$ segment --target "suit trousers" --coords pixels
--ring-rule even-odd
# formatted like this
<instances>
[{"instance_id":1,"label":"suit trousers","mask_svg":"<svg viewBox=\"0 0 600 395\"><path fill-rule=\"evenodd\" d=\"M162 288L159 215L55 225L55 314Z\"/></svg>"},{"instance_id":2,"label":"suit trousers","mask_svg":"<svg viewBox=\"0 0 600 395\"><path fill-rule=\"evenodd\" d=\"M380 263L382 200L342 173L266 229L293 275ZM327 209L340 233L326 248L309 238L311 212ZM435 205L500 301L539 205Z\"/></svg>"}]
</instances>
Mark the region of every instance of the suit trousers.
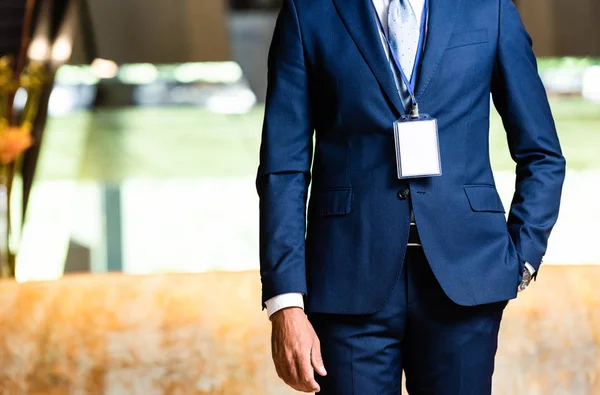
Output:
<instances>
[{"instance_id":1,"label":"suit trousers","mask_svg":"<svg viewBox=\"0 0 600 395\"><path fill-rule=\"evenodd\" d=\"M399 395L402 391L402 372L406 373L406 387L409 395L482 395L491 394L492 378L500 324L503 312L508 302L466 307L455 304L446 295L437 281L420 247L408 247L403 269L391 294L382 309L372 315L309 314L309 319L313 325L320 340L325 366L328 372L326 377L315 376L321 387L320 395Z\"/></svg>"}]
</instances>

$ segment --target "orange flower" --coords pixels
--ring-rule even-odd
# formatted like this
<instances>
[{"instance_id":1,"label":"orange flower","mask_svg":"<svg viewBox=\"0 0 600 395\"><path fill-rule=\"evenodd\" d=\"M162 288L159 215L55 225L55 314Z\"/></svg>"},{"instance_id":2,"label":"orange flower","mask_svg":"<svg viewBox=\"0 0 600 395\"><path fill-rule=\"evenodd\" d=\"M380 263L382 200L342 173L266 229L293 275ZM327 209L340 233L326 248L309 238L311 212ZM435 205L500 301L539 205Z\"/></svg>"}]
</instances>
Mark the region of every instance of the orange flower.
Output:
<instances>
[{"instance_id":1,"label":"orange flower","mask_svg":"<svg viewBox=\"0 0 600 395\"><path fill-rule=\"evenodd\" d=\"M29 132L26 128L13 127L9 127L0 133L0 163L6 165L12 162L33 144L33 139Z\"/></svg>"}]
</instances>

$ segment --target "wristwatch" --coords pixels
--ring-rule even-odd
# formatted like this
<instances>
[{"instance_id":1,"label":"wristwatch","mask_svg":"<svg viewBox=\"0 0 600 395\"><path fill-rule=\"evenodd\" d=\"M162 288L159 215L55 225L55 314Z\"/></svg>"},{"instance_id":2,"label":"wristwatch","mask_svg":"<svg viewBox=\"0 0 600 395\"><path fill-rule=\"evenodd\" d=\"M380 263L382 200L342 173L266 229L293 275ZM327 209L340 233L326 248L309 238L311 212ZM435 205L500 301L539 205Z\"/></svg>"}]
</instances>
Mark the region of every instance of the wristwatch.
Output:
<instances>
[{"instance_id":1,"label":"wristwatch","mask_svg":"<svg viewBox=\"0 0 600 395\"><path fill-rule=\"evenodd\" d=\"M532 265L527 262L525 262L525 266L522 280L518 288L519 292L523 291L528 288L529 285L533 279L534 278L535 270Z\"/></svg>"}]
</instances>

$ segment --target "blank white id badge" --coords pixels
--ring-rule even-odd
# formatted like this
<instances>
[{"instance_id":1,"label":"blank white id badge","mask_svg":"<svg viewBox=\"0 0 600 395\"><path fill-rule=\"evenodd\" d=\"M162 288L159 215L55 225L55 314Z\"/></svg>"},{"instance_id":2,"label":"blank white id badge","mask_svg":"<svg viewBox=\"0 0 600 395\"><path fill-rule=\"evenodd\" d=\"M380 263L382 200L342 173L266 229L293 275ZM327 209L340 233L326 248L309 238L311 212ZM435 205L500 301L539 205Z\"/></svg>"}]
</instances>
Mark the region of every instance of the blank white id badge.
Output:
<instances>
[{"instance_id":1,"label":"blank white id badge","mask_svg":"<svg viewBox=\"0 0 600 395\"><path fill-rule=\"evenodd\" d=\"M397 168L398 178L402 179L407 178L429 177L442 175L441 161L438 135L437 120L425 114L421 114L418 118L412 118L406 115L394 123L394 128Z\"/></svg>"}]
</instances>

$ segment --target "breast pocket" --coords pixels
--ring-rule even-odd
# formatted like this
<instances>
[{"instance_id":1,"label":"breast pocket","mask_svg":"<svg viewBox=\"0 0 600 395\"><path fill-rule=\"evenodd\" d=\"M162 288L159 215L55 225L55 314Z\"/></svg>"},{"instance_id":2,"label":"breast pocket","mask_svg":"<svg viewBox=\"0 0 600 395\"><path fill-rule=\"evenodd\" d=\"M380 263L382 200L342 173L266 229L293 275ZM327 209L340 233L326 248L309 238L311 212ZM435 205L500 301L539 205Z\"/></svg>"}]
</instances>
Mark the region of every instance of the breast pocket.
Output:
<instances>
[{"instance_id":1,"label":"breast pocket","mask_svg":"<svg viewBox=\"0 0 600 395\"><path fill-rule=\"evenodd\" d=\"M480 44L488 42L488 30L484 28L480 29L458 32L454 33L451 37L447 49L450 49L472 45Z\"/></svg>"}]
</instances>

